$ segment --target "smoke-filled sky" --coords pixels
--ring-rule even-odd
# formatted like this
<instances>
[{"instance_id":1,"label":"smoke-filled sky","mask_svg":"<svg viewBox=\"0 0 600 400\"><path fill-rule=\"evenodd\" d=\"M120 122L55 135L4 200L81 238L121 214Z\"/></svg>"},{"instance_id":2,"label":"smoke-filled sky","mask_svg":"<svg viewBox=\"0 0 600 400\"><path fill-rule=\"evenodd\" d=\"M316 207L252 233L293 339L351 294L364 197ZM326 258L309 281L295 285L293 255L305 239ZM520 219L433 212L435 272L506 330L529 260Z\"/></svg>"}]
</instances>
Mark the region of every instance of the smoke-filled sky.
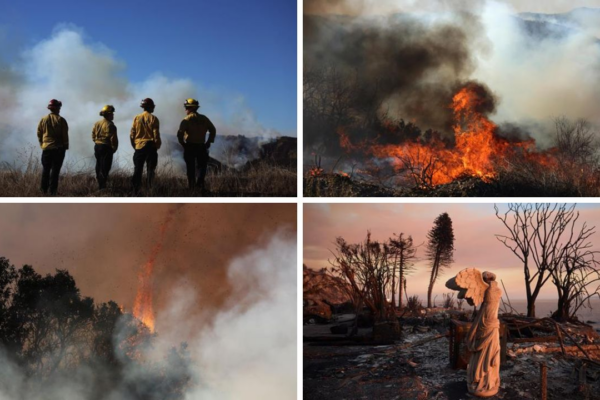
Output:
<instances>
[{"instance_id":1,"label":"smoke-filled sky","mask_svg":"<svg viewBox=\"0 0 600 400\"><path fill-rule=\"evenodd\" d=\"M304 0L304 12L308 14L322 14L331 13L355 15L359 13L364 14L376 14L402 12L439 11L445 9L456 9L473 10L481 6L482 0L345 0ZM580 7L600 7L600 1L596 0L500 0L497 2L506 4L519 12L554 13L564 13Z\"/></svg>"},{"instance_id":2,"label":"smoke-filled sky","mask_svg":"<svg viewBox=\"0 0 600 400\"><path fill-rule=\"evenodd\" d=\"M440 0L420 1L413 0L397 1L310 0L304 2L304 69L335 66L338 71L345 71L371 89L377 87L377 98L368 100L380 104L379 113L414 122L423 129L432 128L450 134L451 112L449 107L453 93L468 81L474 80L485 84L496 99L496 109L489 117L500 126L509 123L523 134L534 137L542 147L547 147L553 134L553 122L558 117L565 116L571 119L585 118L600 128L600 89L600 0L562 1L492 1L444 1ZM546 13L566 13L557 16Z\"/></svg>"},{"instance_id":3,"label":"smoke-filled sky","mask_svg":"<svg viewBox=\"0 0 600 400\"><path fill-rule=\"evenodd\" d=\"M495 238L494 234L509 234L501 222L496 218L493 204L307 204L304 208L304 264L314 269L330 267L328 260L333 258L329 250L333 250L336 237L340 236L350 243L358 243L364 240L369 229L374 239L384 241L396 234L412 235L415 245L425 243L417 251L417 257L421 259L416 265L416 271L408 277L407 290L409 295L419 295L422 299L426 297L429 276L428 263L425 259L425 246L427 242L427 233L432 229L435 218L443 212L447 212L452 220L455 238L454 262L450 268L446 269L434 287L434 295L441 299L443 293L450 292L443 283L464 268L475 268L496 273L498 280L503 280L510 299L525 299L525 291L522 265L514 254ZM600 206L593 204L579 204L576 209L580 211L580 222L585 221L591 226L600 227ZM550 281L542 290L539 298L556 299L556 290ZM592 238L596 250L600 250L600 233L596 233ZM506 211L506 205L498 204L502 212Z\"/></svg>"},{"instance_id":4,"label":"smoke-filled sky","mask_svg":"<svg viewBox=\"0 0 600 400\"><path fill-rule=\"evenodd\" d=\"M174 205L162 204L1 204L0 209L0 256L8 258L17 268L29 263L41 274L52 273L57 269L67 269L74 277L83 295L92 297L98 302L114 300L128 310L132 309L138 282L138 271L146 262L151 249L159 236L159 228L167 213ZM155 307L158 317L156 331L161 332L160 312L171 299L176 288L182 285L192 288L197 298L196 314L207 317L206 323L217 309L231 300L233 282L228 279L228 264L254 249L264 246L274 234L295 237L296 221L296 204L188 204L178 209L165 235L164 246L155 263ZM296 260L279 268L295 268Z\"/></svg>"},{"instance_id":5,"label":"smoke-filled sky","mask_svg":"<svg viewBox=\"0 0 600 400\"><path fill-rule=\"evenodd\" d=\"M42 274L53 273L56 268L67 269L74 277L83 296L92 296L97 303L113 300L124 306L129 313L136 293L138 271L148 260L150 249L158 243L160 227L173 212L173 219L166 229L164 244L154 263L154 287L157 336L144 356L159 363L170 350L185 340L191 360L190 373L193 384L184 394L185 400L294 399L297 391L297 312L297 269L296 204L29 204L1 204L0 209L0 256L7 257L18 267L27 262ZM88 391L94 377L79 369L66 380L45 382L40 392L0 350L1 381L0 400L19 398L75 400L97 398ZM125 400L131 398L121 391L122 382L115 382L106 398ZM136 379L148 379L134 366L127 366L124 375L135 375Z\"/></svg>"},{"instance_id":6,"label":"smoke-filled sky","mask_svg":"<svg viewBox=\"0 0 600 400\"><path fill-rule=\"evenodd\" d=\"M191 2L179 5L159 1L133 2L104 1L100 2L2 2L0 19L0 161L18 161L18 153L28 153L30 146L37 147L36 128L41 117L47 113L46 105L51 98L63 101L62 114L70 124L71 149L67 159L82 164L93 157L92 127L102 106L109 103L116 107L115 121L122 146L116 156L130 164L131 148L128 137L133 117L140 112L139 103L143 98L152 97L157 105L155 115L160 119L164 145L160 153L169 154L179 149L174 136L184 115L183 102L190 97L199 99L202 112L214 121L219 134L272 137L280 135L296 136L296 83L297 79L296 8L295 3L262 0L255 2Z\"/></svg>"}]
</instances>

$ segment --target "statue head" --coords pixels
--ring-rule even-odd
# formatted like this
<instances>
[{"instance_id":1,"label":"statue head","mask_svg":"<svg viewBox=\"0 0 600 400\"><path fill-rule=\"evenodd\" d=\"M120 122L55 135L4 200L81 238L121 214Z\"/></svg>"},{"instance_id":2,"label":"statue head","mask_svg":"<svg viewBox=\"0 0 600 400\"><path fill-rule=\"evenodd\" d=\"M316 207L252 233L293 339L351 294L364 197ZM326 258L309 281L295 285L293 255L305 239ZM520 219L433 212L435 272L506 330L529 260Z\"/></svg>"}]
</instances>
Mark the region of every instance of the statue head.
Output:
<instances>
[{"instance_id":1,"label":"statue head","mask_svg":"<svg viewBox=\"0 0 600 400\"><path fill-rule=\"evenodd\" d=\"M494 282L496 279L496 275L493 273L486 271L484 273L483 271L482 277L484 281L485 282L489 284L492 282Z\"/></svg>"}]
</instances>

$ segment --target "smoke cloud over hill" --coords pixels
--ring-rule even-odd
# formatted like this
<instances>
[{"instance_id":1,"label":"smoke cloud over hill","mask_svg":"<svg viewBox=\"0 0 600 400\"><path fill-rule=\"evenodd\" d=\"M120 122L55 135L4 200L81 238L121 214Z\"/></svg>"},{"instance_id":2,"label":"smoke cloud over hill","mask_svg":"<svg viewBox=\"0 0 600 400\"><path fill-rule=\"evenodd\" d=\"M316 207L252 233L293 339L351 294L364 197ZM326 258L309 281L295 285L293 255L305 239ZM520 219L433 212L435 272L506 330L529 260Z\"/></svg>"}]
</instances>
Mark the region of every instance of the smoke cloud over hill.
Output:
<instances>
[{"instance_id":1,"label":"smoke cloud over hill","mask_svg":"<svg viewBox=\"0 0 600 400\"><path fill-rule=\"evenodd\" d=\"M130 167L132 151L129 141L129 133L133 117L142 111L138 106L142 98L152 97L157 105L155 115L160 119L163 144L159 155L172 155L179 161L181 149L175 137L180 121L184 117L183 102L188 97L198 98L202 107L199 112L206 114L215 123L219 135L239 135L268 138L279 136L278 132L262 125L242 96L215 93L206 90L189 79L168 77L158 72L139 83L130 81L125 77L126 64L107 46L87 38L82 30L70 25L63 25L56 28L50 37L25 50L13 62L0 61L0 160L11 163L23 161L21 155L27 155L32 149L39 152L36 134L37 125L41 117L47 113L46 106L49 99L56 98L63 102L62 114L70 125L70 149L67 153L67 165L75 163L76 168L87 166L93 159L93 144L91 140L91 130L94 123L101 118L98 114L103 105L111 104L116 107L115 120L121 145L116 155L117 165Z\"/></svg>"}]
</instances>

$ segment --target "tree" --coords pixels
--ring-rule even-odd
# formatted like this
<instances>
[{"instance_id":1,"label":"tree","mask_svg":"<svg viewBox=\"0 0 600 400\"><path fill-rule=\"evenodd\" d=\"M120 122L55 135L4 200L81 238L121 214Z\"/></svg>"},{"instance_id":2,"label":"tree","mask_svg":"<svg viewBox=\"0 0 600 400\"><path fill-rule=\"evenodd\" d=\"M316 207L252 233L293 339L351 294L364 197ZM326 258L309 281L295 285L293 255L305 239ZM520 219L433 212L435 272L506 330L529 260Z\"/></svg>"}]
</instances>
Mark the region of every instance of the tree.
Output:
<instances>
[{"instance_id":1,"label":"tree","mask_svg":"<svg viewBox=\"0 0 600 400\"><path fill-rule=\"evenodd\" d=\"M568 206L564 204L509 204L506 212L501 215L497 206L495 206L496 217L500 220L508 231L509 235L496 235L497 239L513 252L523 264L523 268L527 301L527 317L535 317L535 303L541 289L547 281L557 274L562 262L566 261L565 257L578 247L576 243L575 226L579 215L575 210L575 205Z\"/></svg>"},{"instance_id":2,"label":"tree","mask_svg":"<svg viewBox=\"0 0 600 400\"><path fill-rule=\"evenodd\" d=\"M432 308L432 293L434 284L441 275L442 270L450 266L453 262L454 242L454 236L452 224L452 220L447 213L441 213L434 221L434 225L427 235L428 241L426 252L427 257L431 264L431 272L428 290L428 308Z\"/></svg>"},{"instance_id":3,"label":"tree","mask_svg":"<svg viewBox=\"0 0 600 400\"><path fill-rule=\"evenodd\" d=\"M340 278L349 285L349 293L358 312L362 303L366 306L376 320L386 319L389 309L386 297L386 291L391 278L390 261L391 253L389 244L372 240L370 231L363 243L349 244L341 236L336 239L336 247L333 252L334 258L330 263L332 264L332 272L335 276Z\"/></svg>"},{"instance_id":4,"label":"tree","mask_svg":"<svg viewBox=\"0 0 600 400\"><path fill-rule=\"evenodd\" d=\"M0 257L0 345L9 346L12 340L12 336L11 321L9 317L10 305L10 299L12 298L14 283L16 279L17 275L14 265L10 264L9 260L3 257Z\"/></svg>"},{"instance_id":5,"label":"tree","mask_svg":"<svg viewBox=\"0 0 600 400\"><path fill-rule=\"evenodd\" d=\"M413 243L412 236L404 237L403 232L395 238L390 238L390 247L393 259L392 276L392 294L391 298L392 306L396 305L395 298L395 290L396 284L395 280L396 274L396 268L398 272L398 307L402 308L402 297L407 275L414 270L414 262L416 258L417 249Z\"/></svg>"},{"instance_id":6,"label":"tree","mask_svg":"<svg viewBox=\"0 0 600 400\"><path fill-rule=\"evenodd\" d=\"M93 300L88 297L82 298L73 278L66 270L57 270L56 274L43 277L35 272L31 266L24 266L19 272L10 312L13 321L18 321L11 326L18 332L17 341L22 350L21 354L24 360L34 372L44 375L50 375L63 363L77 364L82 353L82 348L78 342L83 340L85 329L91 324L94 310Z\"/></svg>"},{"instance_id":7,"label":"tree","mask_svg":"<svg viewBox=\"0 0 600 400\"><path fill-rule=\"evenodd\" d=\"M600 297L600 273L598 269L599 263L594 257L600 253L591 249L593 244L588 240L595 232L594 227L589 228L585 222L580 229L575 230L575 224L572 225L569 240L564 246L561 252L560 259L552 271L552 281L557 290L558 300L557 309L552 316L555 320L563 322L575 318L578 310L587 303L589 306L589 299L595 296Z\"/></svg>"}]
</instances>

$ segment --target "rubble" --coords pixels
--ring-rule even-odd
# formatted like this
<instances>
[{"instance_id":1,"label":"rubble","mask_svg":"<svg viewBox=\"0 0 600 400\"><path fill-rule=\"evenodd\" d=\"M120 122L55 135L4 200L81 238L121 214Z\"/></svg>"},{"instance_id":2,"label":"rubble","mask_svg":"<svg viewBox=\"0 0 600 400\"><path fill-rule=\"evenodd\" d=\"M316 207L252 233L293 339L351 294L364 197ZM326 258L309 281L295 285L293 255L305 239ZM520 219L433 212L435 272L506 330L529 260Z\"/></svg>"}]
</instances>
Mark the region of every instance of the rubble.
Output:
<instances>
[{"instance_id":1,"label":"rubble","mask_svg":"<svg viewBox=\"0 0 600 400\"><path fill-rule=\"evenodd\" d=\"M322 322L330 320L333 314L333 308L343 305L349 301L349 297L347 293L341 289L341 282L337 282L334 278L322 271L315 271L305 266L303 270L303 292L304 308L303 306L304 321L307 322L311 319Z\"/></svg>"},{"instance_id":2,"label":"rubble","mask_svg":"<svg viewBox=\"0 0 600 400\"><path fill-rule=\"evenodd\" d=\"M448 324L447 319L428 317L402 319L402 337L391 344L383 346L357 344L353 346L313 345L308 341L304 346L304 398L308 400L365 399L439 399L474 399L467 394L465 370L453 369L449 366L449 343L445 330L433 322L437 319L443 324ZM542 330L546 323L536 319L530 332L538 336L517 338L509 337L507 347L507 359L501 366L501 391L493 399L513 400L541 398L542 386L542 365L546 366L546 385L547 399L585 399L600 400L600 365L594 363L595 357L600 354L600 337L588 325L561 324L561 329L570 335L563 338L565 355L555 333ZM541 339L549 341L512 342L518 339ZM362 328L358 336L368 337L371 332ZM507 316L504 321L512 321L513 327L516 316ZM579 347L587 352L592 361L586 359ZM426 332L423 327L430 328Z\"/></svg>"}]
</instances>

